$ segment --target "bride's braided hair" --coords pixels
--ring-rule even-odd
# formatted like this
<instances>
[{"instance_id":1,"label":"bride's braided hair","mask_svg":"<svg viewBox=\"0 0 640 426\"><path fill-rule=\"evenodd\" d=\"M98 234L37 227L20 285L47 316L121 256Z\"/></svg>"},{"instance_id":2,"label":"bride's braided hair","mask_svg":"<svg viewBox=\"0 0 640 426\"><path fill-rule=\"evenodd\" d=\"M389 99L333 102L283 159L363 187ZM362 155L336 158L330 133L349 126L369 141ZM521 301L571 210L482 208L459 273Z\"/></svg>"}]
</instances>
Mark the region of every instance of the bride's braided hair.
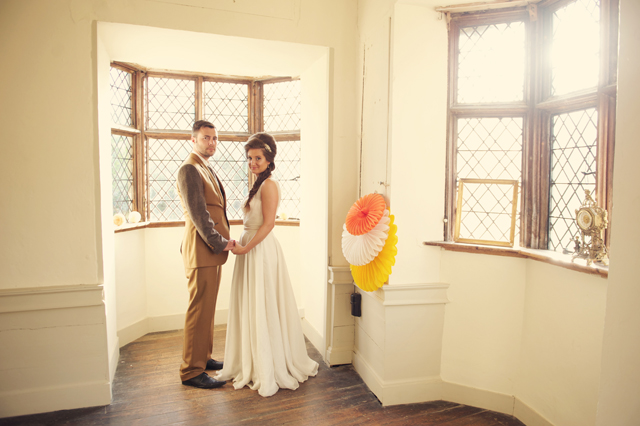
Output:
<instances>
[{"instance_id":1,"label":"bride's braided hair","mask_svg":"<svg viewBox=\"0 0 640 426\"><path fill-rule=\"evenodd\" d=\"M252 135L244 146L245 151L247 154L250 149L261 149L265 158L269 163L267 169L258 175L249 193L248 199L245 204L245 207L248 211L250 202L257 192L264 181L271 176L273 170L275 170L275 164L274 162L277 151L276 142L272 135L262 132Z\"/></svg>"}]
</instances>

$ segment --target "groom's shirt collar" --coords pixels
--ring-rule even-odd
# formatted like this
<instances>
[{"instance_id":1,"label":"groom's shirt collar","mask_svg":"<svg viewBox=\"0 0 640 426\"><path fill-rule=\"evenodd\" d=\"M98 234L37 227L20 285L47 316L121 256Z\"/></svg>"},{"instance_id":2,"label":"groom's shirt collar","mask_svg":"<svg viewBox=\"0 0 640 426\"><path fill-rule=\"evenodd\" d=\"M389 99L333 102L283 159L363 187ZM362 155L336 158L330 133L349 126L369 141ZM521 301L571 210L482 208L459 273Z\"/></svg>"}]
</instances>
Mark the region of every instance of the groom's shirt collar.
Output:
<instances>
[{"instance_id":1,"label":"groom's shirt collar","mask_svg":"<svg viewBox=\"0 0 640 426\"><path fill-rule=\"evenodd\" d=\"M200 158L205 166L209 166L209 160L200 155L197 151L193 150L195 151L191 151L195 154Z\"/></svg>"}]
</instances>

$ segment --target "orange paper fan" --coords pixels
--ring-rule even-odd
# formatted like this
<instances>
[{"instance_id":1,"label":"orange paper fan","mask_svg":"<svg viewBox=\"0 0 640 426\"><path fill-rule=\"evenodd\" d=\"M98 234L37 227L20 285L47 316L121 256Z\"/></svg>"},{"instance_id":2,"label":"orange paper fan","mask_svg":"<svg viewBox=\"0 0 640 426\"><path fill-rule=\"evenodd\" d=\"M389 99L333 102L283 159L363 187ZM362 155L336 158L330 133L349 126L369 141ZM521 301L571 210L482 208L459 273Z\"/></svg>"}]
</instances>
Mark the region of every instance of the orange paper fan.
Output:
<instances>
[{"instance_id":1,"label":"orange paper fan","mask_svg":"<svg viewBox=\"0 0 640 426\"><path fill-rule=\"evenodd\" d=\"M352 235L362 235L372 230L379 222L386 208L386 204L382 195L373 193L365 196L359 199L350 209L346 218L346 227L348 232Z\"/></svg>"}]
</instances>

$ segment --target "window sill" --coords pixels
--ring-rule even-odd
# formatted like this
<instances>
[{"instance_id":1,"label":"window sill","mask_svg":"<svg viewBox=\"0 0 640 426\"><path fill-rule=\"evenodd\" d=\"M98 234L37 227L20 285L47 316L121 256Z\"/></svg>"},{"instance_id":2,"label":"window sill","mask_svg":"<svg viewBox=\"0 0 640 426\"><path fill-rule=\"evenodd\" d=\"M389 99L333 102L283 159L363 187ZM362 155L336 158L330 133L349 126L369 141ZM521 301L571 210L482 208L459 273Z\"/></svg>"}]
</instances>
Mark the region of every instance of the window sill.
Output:
<instances>
[{"instance_id":1,"label":"window sill","mask_svg":"<svg viewBox=\"0 0 640 426\"><path fill-rule=\"evenodd\" d=\"M121 225L114 230L115 233L119 233L146 228L163 228L184 227L185 221L168 221L166 222L142 222L133 224L129 223ZM300 220L276 220L275 225L278 226L289 226L300 227ZM230 220L229 222L231 226L236 225L241 225L243 224L242 220Z\"/></svg>"},{"instance_id":2,"label":"window sill","mask_svg":"<svg viewBox=\"0 0 640 426\"><path fill-rule=\"evenodd\" d=\"M608 277L608 267L597 265L587 266L585 259L577 259L575 263L571 261L571 255L567 255L547 250L540 250L524 248L511 248L475 245L440 241L429 241L422 243L427 246L437 246L447 250L459 252L475 253L500 256L515 257L531 259L554 265L576 271L600 276L606 278Z\"/></svg>"}]
</instances>

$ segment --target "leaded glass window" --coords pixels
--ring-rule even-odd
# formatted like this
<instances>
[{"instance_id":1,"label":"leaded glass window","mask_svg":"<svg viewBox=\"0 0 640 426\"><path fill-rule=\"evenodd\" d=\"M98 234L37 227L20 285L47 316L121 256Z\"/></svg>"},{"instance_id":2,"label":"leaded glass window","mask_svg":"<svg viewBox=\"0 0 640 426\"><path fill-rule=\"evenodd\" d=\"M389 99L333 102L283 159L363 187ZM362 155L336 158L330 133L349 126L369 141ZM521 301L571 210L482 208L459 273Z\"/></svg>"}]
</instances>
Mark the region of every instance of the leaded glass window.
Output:
<instances>
[{"instance_id":1,"label":"leaded glass window","mask_svg":"<svg viewBox=\"0 0 640 426\"><path fill-rule=\"evenodd\" d=\"M280 82L264 84L264 100L263 107L264 131L271 132L299 131L300 127L301 113L300 109L301 105L301 95L300 80L292 80Z\"/></svg>"},{"instance_id":2,"label":"leaded glass window","mask_svg":"<svg viewBox=\"0 0 640 426\"><path fill-rule=\"evenodd\" d=\"M505 179L520 180L521 174L523 130L523 119L519 117L506 117L502 118L458 118L457 152L458 178L499 179Z\"/></svg>"},{"instance_id":3,"label":"leaded glass window","mask_svg":"<svg viewBox=\"0 0 640 426\"><path fill-rule=\"evenodd\" d=\"M190 130L195 122L195 80L159 77L149 76L146 81L147 119L147 129L162 130Z\"/></svg>"},{"instance_id":4,"label":"leaded glass window","mask_svg":"<svg viewBox=\"0 0 640 426\"><path fill-rule=\"evenodd\" d=\"M149 139L148 144L148 192L149 216L151 221L170 221L183 220L183 212L176 186L177 172L181 164L191 153L193 143L189 140Z\"/></svg>"},{"instance_id":5,"label":"leaded glass window","mask_svg":"<svg viewBox=\"0 0 640 426\"><path fill-rule=\"evenodd\" d=\"M522 101L524 96L525 42L525 24L521 21L466 27L460 29L457 82L457 103L477 103Z\"/></svg>"},{"instance_id":6,"label":"leaded glass window","mask_svg":"<svg viewBox=\"0 0 640 426\"><path fill-rule=\"evenodd\" d=\"M551 45L552 95L562 95L579 90L597 86L599 74L600 30L600 0L577 0L553 12L553 27Z\"/></svg>"},{"instance_id":7,"label":"leaded glass window","mask_svg":"<svg viewBox=\"0 0 640 426\"><path fill-rule=\"evenodd\" d=\"M133 126L132 113L132 73L111 66L110 71L111 101L111 119L114 124L129 126Z\"/></svg>"},{"instance_id":8,"label":"leaded glass window","mask_svg":"<svg viewBox=\"0 0 640 426\"><path fill-rule=\"evenodd\" d=\"M204 81L204 119L211 122L215 125L219 132L225 132L244 133L249 132L249 85L245 83L234 83L226 82Z\"/></svg>"},{"instance_id":9,"label":"leaded glass window","mask_svg":"<svg viewBox=\"0 0 640 426\"><path fill-rule=\"evenodd\" d=\"M585 195L585 189L590 189L592 196L596 197L597 124L598 120L598 115L595 108L552 116L551 135L551 171L549 212L549 249L558 251L571 246L574 236L580 235L579 230L575 222L575 210L579 209Z\"/></svg>"},{"instance_id":10,"label":"leaded glass window","mask_svg":"<svg viewBox=\"0 0 640 426\"><path fill-rule=\"evenodd\" d=\"M243 219L242 207L249 191L250 175L243 146L253 132L266 131L275 134L279 151L276 161L278 168L274 176L281 181L282 196L281 211L291 218L300 218L300 116L301 86L299 80L284 77L265 81L243 77L222 77L199 75L178 71L139 70L135 65L113 62L111 69L112 120L114 211L127 214L135 206L146 221L182 221L183 213L176 186L176 174L179 167L192 151L191 128L196 120L202 119L212 122L218 130L218 146L210 164L223 185L227 198L227 215L230 220ZM141 123L135 123L135 117L144 117ZM138 86L143 93L137 94Z\"/></svg>"},{"instance_id":11,"label":"leaded glass window","mask_svg":"<svg viewBox=\"0 0 640 426\"><path fill-rule=\"evenodd\" d=\"M249 190L248 185L248 169L244 147L244 143L235 141L225 141L223 140L218 143L215 155L210 163L213 167L218 177L223 184L227 200L227 216L230 220L243 218L243 201L248 195Z\"/></svg>"},{"instance_id":12,"label":"leaded glass window","mask_svg":"<svg viewBox=\"0 0 640 426\"><path fill-rule=\"evenodd\" d=\"M134 174L133 151L133 138L127 136L112 134L111 139L112 167L112 192L113 214L121 213L126 216L133 210L134 196Z\"/></svg>"},{"instance_id":13,"label":"leaded glass window","mask_svg":"<svg viewBox=\"0 0 640 426\"><path fill-rule=\"evenodd\" d=\"M561 0L526 6L504 5L504 9L480 11L450 12L449 58L450 62L447 175L445 240L450 241L455 237L454 220L457 216L457 190L460 179L490 179L517 180L520 184L517 229L520 244L526 247L559 251L573 248L572 240L578 233L574 217L587 188L595 195L596 202L611 213L612 202L611 185L616 96L618 2L614 0ZM497 237L487 231L496 221L491 219L500 203L495 193L478 185L467 185L464 196L467 225L459 227L476 240L475 233Z\"/></svg>"},{"instance_id":14,"label":"leaded glass window","mask_svg":"<svg viewBox=\"0 0 640 426\"><path fill-rule=\"evenodd\" d=\"M301 144L301 140L289 140L287 141L277 141L278 151L276 159L276 168L273 173L274 178L279 182L281 193L281 200L279 208L279 214L284 214L290 219L300 219L300 201L301 197L300 184L300 166Z\"/></svg>"},{"instance_id":15,"label":"leaded glass window","mask_svg":"<svg viewBox=\"0 0 640 426\"><path fill-rule=\"evenodd\" d=\"M510 117L498 118L486 117L484 118L461 118L457 120L457 161L458 179L504 179L521 181L523 130L523 119L519 117ZM466 239L487 240L502 240L505 235L497 235L510 227L497 222L506 221L510 222L512 193L510 188L493 185L471 183L466 186L465 211L469 212L460 224ZM516 239L519 233L516 225Z\"/></svg>"}]
</instances>

